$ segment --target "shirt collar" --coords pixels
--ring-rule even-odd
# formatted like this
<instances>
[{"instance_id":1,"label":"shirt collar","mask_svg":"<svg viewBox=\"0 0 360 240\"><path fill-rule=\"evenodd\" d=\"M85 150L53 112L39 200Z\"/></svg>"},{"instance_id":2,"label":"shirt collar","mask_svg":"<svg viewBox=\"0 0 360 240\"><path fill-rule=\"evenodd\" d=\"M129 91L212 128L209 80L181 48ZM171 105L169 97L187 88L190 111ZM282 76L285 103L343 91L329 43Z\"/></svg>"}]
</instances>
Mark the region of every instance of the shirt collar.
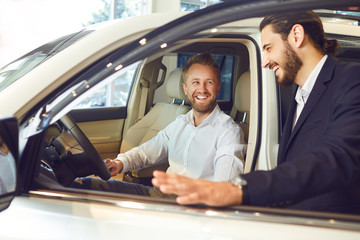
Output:
<instances>
[{"instance_id":1,"label":"shirt collar","mask_svg":"<svg viewBox=\"0 0 360 240\"><path fill-rule=\"evenodd\" d=\"M305 104L315 84L317 78L328 56L329 55L324 55L323 57L316 66L308 78L305 82L303 86L304 87L299 87L296 94L295 99L299 104L301 103L301 99L303 100L303 104Z\"/></svg>"},{"instance_id":2,"label":"shirt collar","mask_svg":"<svg viewBox=\"0 0 360 240\"><path fill-rule=\"evenodd\" d=\"M220 115L221 111L221 110L217 103L215 107L213 110L210 114L198 127L204 126L207 124L214 125L216 122L217 117ZM186 121L190 124L194 126L195 126L194 122L193 113L193 109L187 113L185 117Z\"/></svg>"}]
</instances>

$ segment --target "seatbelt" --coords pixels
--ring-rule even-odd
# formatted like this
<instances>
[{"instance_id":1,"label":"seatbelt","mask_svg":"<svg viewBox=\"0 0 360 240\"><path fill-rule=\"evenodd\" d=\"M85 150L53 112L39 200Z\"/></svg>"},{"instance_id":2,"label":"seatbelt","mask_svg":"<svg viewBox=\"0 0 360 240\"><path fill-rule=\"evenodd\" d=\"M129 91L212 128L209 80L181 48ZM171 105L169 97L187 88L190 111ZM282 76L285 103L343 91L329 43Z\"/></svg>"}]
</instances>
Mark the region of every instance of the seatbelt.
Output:
<instances>
[{"instance_id":1,"label":"seatbelt","mask_svg":"<svg viewBox=\"0 0 360 240\"><path fill-rule=\"evenodd\" d=\"M235 104L234 104L232 108L230 113L230 117L235 121L236 121L236 117L238 116L238 113L242 113L242 119L238 122L242 123L246 123L247 119L247 112L240 112L236 109Z\"/></svg>"},{"instance_id":2,"label":"seatbelt","mask_svg":"<svg viewBox=\"0 0 360 240\"><path fill-rule=\"evenodd\" d=\"M238 112L235 106L235 103L234 103L230 113L230 117L235 121L237 113Z\"/></svg>"},{"instance_id":3,"label":"seatbelt","mask_svg":"<svg viewBox=\"0 0 360 240\"><path fill-rule=\"evenodd\" d=\"M147 99L150 83L149 81L142 78L140 81L141 94L140 103L138 114L138 118L137 118L136 122L140 120L140 119L144 117L146 108Z\"/></svg>"}]
</instances>

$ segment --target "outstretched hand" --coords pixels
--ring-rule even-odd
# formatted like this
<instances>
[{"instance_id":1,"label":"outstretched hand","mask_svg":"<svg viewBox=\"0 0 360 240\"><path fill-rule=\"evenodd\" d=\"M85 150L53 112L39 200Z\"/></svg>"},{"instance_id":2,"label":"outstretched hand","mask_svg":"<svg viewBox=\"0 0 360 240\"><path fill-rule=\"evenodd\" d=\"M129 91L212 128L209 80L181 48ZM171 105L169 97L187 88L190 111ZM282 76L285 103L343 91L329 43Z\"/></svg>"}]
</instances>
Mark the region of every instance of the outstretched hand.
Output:
<instances>
[{"instance_id":1,"label":"outstretched hand","mask_svg":"<svg viewBox=\"0 0 360 240\"><path fill-rule=\"evenodd\" d=\"M229 182L216 182L204 180L197 179L193 179L178 175L174 174L167 174L161 171L154 171L154 177L152 180L153 185L159 188L162 193L169 194L175 194L179 196L176 199L177 203L184 205L202 203L211 206L221 206L236 205L241 204L242 200L242 190L236 187Z\"/></svg>"}]
</instances>

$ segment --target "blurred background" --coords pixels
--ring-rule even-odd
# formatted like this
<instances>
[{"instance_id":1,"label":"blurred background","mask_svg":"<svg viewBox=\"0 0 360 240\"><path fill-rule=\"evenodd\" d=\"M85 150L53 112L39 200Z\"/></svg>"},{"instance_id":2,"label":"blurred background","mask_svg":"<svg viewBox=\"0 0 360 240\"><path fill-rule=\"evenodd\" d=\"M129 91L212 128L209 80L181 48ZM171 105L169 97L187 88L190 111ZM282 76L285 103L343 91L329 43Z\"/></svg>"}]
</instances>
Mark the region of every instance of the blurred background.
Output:
<instances>
[{"instance_id":1,"label":"blurred background","mask_svg":"<svg viewBox=\"0 0 360 240\"><path fill-rule=\"evenodd\" d=\"M0 67L14 60L37 47L43 44L66 34L71 33L92 24L118 18L124 18L157 12L172 11L194 11L222 1L217 0L0 0Z\"/></svg>"}]
</instances>

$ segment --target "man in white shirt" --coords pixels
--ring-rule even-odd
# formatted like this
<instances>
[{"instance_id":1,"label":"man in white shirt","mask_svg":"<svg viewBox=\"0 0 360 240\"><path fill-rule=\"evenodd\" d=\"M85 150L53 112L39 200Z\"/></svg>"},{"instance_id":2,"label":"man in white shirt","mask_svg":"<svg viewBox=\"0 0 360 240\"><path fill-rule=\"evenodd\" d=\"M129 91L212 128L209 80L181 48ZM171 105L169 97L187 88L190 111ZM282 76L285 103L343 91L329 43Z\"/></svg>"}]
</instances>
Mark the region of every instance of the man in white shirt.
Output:
<instances>
[{"instance_id":1,"label":"man in white shirt","mask_svg":"<svg viewBox=\"0 0 360 240\"><path fill-rule=\"evenodd\" d=\"M110 170L112 176L124 172L155 164L163 159L168 157L169 167L167 173L176 173L194 179L204 179L212 181L227 181L243 172L244 160L246 146L242 130L229 116L222 112L216 102L216 98L220 90L221 83L220 78L220 71L214 58L208 52L190 58L183 70L183 89L192 106L192 110L178 118L157 134L154 138L143 144L117 156L114 160L108 159L104 161ZM156 188L114 180L105 181L95 178L81 178L72 186L116 192L129 193L157 197L167 197Z\"/></svg>"}]
</instances>

